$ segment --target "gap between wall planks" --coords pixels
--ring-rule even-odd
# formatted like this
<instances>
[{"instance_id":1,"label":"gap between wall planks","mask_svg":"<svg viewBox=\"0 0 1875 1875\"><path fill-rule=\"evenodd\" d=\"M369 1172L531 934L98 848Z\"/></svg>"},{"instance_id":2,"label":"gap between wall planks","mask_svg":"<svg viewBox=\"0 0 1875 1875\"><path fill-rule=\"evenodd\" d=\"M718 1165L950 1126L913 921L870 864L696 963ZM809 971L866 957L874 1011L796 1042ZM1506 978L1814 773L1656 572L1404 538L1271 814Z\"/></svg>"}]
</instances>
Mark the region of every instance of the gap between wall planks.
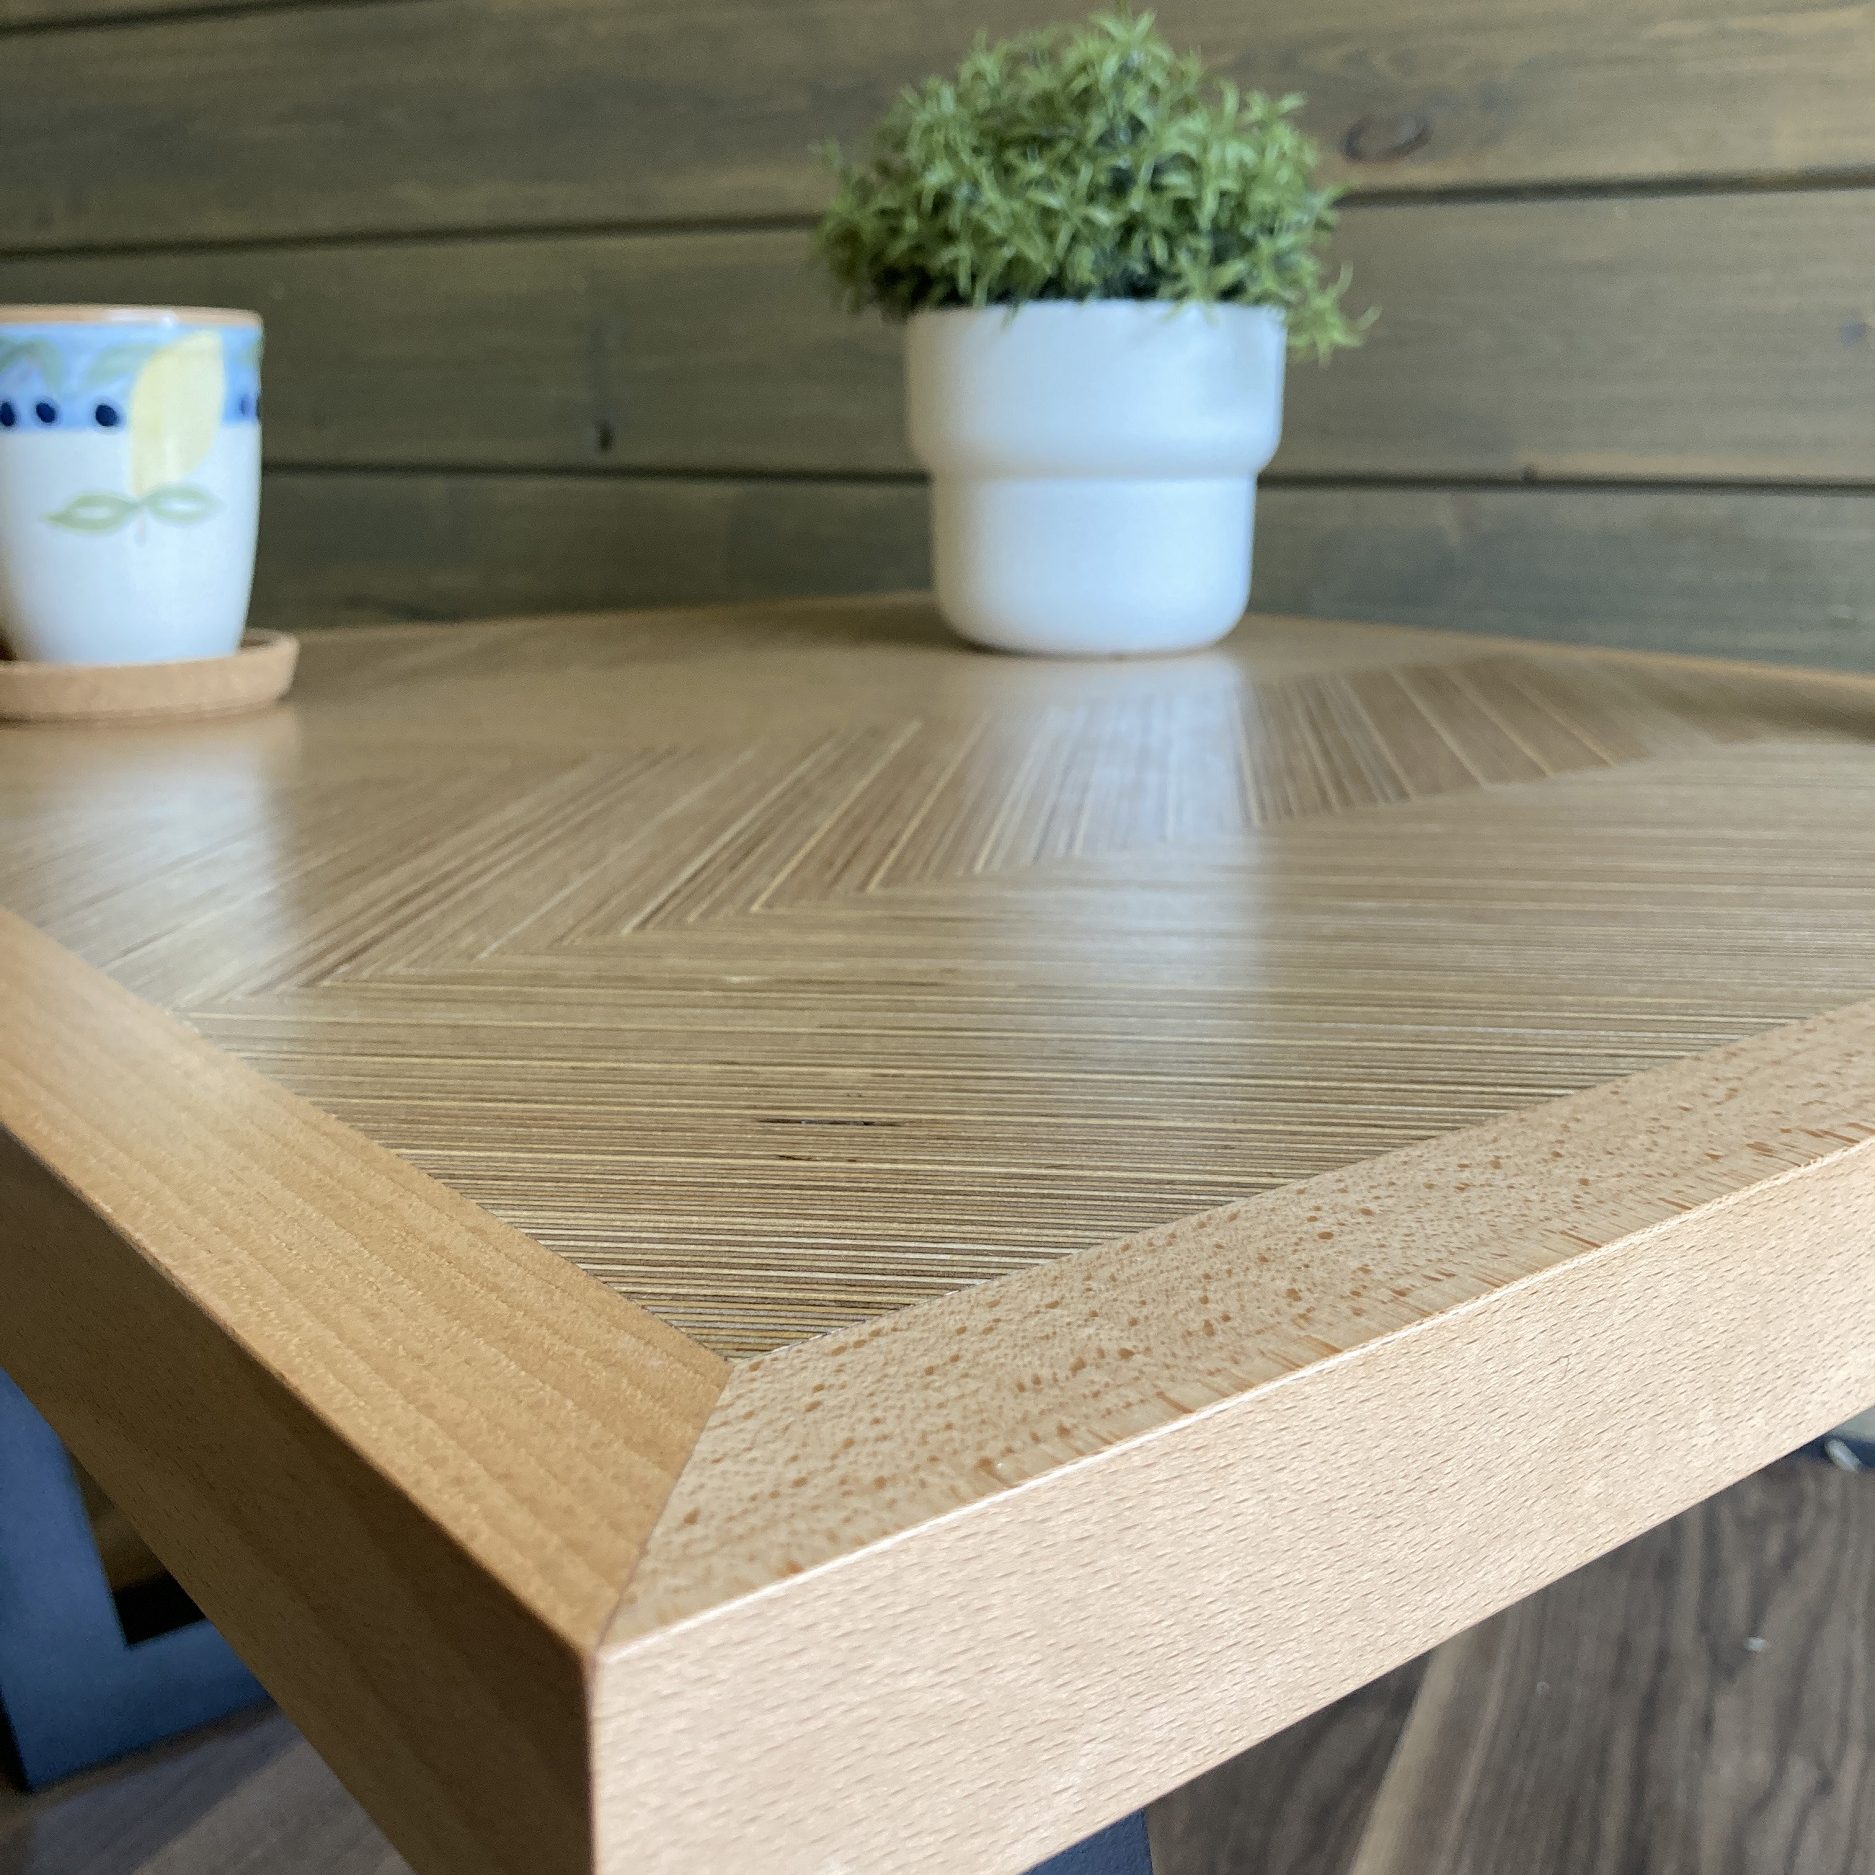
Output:
<instances>
[{"instance_id":1,"label":"gap between wall planks","mask_svg":"<svg viewBox=\"0 0 1875 1875\"><path fill-rule=\"evenodd\" d=\"M1285 441L1271 476L1514 479L1521 476L1875 484L1874 189L1818 193L1385 204L1347 209L1334 253L1353 267L1352 303L1384 308L1365 345L1322 368L1303 356L1291 361ZM903 441L899 328L839 310L801 227L762 231L345 244L0 261L0 298L258 306L268 317L267 450L273 466L558 469L911 475L917 468Z\"/></svg>"},{"instance_id":2,"label":"gap between wall planks","mask_svg":"<svg viewBox=\"0 0 1875 1875\"><path fill-rule=\"evenodd\" d=\"M0 914L0 966L9 990L0 1036L1 1360L402 1848L421 1864L481 1875L575 1875L589 1865L584 1661L722 1384L724 1364L538 1246L183 1029L9 914Z\"/></svg>"},{"instance_id":3,"label":"gap between wall planks","mask_svg":"<svg viewBox=\"0 0 1875 1875\"><path fill-rule=\"evenodd\" d=\"M14 248L86 247L287 235L771 217L812 211L825 193L815 142L861 134L906 81L956 63L979 26L1001 33L1073 12L1055 0L911 8L872 0L798 0L762 8L711 0L682 14L578 0L458 0L442 5L379 3L281 7L17 36L7 46L9 111L0 123L0 172L10 177L6 243ZM1867 99L1875 89L1875 43L1863 4L1823 9L1789 0L1583 0L1405 11L1379 0L1332 0L1306 12L1228 0L1173 0L1159 10L1168 37L1201 47L1243 82L1310 96L1306 122L1333 154L1349 141L1380 160L1330 162L1337 177L1390 192L1462 187L1870 172ZM32 0L12 0L14 20L58 12Z\"/></svg>"},{"instance_id":4,"label":"gap between wall planks","mask_svg":"<svg viewBox=\"0 0 1875 1875\"><path fill-rule=\"evenodd\" d=\"M594 1725L601 1870L728 1867L739 1839L774 1842L773 1875L841 1868L1017 1870L1584 1562L1810 1437L1874 1390L1875 1004L1862 1004L752 1362L737 1370L660 1522L597 1668Z\"/></svg>"},{"instance_id":5,"label":"gap between wall planks","mask_svg":"<svg viewBox=\"0 0 1875 1875\"><path fill-rule=\"evenodd\" d=\"M299 5L326 4L329 0L0 0L0 37L19 30L34 31L84 29L140 24L151 20Z\"/></svg>"}]
</instances>

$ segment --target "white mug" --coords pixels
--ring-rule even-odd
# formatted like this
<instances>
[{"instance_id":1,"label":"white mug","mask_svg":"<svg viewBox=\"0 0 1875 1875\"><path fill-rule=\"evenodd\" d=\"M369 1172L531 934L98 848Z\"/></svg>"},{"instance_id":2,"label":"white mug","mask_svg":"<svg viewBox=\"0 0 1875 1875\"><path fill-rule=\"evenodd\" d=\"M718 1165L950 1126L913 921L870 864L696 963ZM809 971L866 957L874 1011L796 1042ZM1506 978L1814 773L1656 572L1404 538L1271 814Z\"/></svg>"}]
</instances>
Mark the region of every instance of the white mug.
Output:
<instances>
[{"instance_id":1,"label":"white mug","mask_svg":"<svg viewBox=\"0 0 1875 1875\"><path fill-rule=\"evenodd\" d=\"M243 635L252 579L259 507L261 319L249 312L169 308L0 306L0 632L15 659L81 664L149 662L221 656L235 651Z\"/></svg>"}]
</instances>

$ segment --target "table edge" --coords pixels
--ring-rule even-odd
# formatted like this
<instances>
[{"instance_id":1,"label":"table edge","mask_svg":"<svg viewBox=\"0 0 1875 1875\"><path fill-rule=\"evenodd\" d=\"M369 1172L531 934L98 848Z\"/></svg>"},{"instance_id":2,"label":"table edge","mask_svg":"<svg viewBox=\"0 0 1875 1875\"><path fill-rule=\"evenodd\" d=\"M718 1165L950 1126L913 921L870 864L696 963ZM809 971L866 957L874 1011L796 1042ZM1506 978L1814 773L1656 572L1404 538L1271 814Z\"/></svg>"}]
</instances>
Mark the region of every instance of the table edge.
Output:
<instances>
[{"instance_id":1,"label":"table edge","mask_svg":"<svg viewBox=\"0 0 1875 1875\"><path fill-rule=\"evenodd\" d=\"M33 1224L0 1253L9 1292L32 1302L0 1320L0 1355L341 1769L409 1853L450 1838L451 1869L558 1868L536 1826L521 1823L477 1849L459 1829L460 1787L485 1778L456 1761L417 1768L435 1786L408 1803L322 1713L318 1676L331 1676L357 1634L308 1631L249 1580L301 1581L327 1534L292 1515L239 1533L250 1551L230 1564L216 1506L243 1488L229 1455L151 1436L132 1409L142 1396L179 1399L180 1370L221 1361L279 1420L280 1451L328 1477L335 1520L350 1489L397 1528L404 1552L370 1559L386 1600L428 1571L457 1584L494 1656L524 1665L557 1761L539 1770L539 1805L598 1790L596 1864L567 1825L566 1868L615 1867L624 1828L643 1855L642 1772L659 1753L619 1747L624 1727L678 1741L706 1716L724 1739L746 1737L737 1674L801 1652L810 1631L871 1636L854 1680L889 1669L892 1625L975 1579L986 1594L1077 1507L1119 1502L1136 1472L1150 1517L1173 1529L1211 1466L1262 1453L1289 1401L1343 1399L1350 1372L1381 1388L1414 1348L1460 1335L1477 1381L1533 1321L1566 1336L1573 1317L1551 1312L1580 1266L1638 1281L1689 1243L1762 1257L1765 1230L1828 1201L1837 1220L1865 1221L1875 1180L1859 1129L1875 1128L1875 1092L1789 1158L1729 1163L1697 1200L1578 1244L1566 1257L1410 1316L1358 1309L1276 1350L1224 1337L1215 1360L1174 1372L1134 1358L1172 1345L1101 1346L1092 1379L1114 1391L1093 1415L1017 1367L972 1369L986 1434L967 1466L917 1456L927 1408L915 1383L953 1336L987 1338L1002 1317L1040 1313L1127 1264L1134 1275L1102 1303L1196 1324L1210 1300L1196 1283L1146 1290L1217 1229L1253 1231L1364 1178L1376 1213L1393 1217L1431 1167L1449 1194L1461 1157L1495 1138L1613 1103L1622 1120L1687 1104L1801 1048L1802 1097L1822 1098L1875 1053L1875 1004L1853 1007L1166 1227L728 1369L721 1359L120 987L23 921L0 913L0 1205ZM1875 1396L1875 1328L1852 1308L1831 1319L1813 1279L1799 1297L1823 1370L1736 1443L1759 1463ZM920 1465L923 1502L876 1517L795 1492L829 1427L885 1424L900 1472ZM1799 682L1866 684L1855 674L1445 632L1479 649L1663 663ZM32 1251L60 1233L85 1242L96 1309L83 1360L55 1353L63 1271ZM1602 1522L1582 1514L1583 1559L1679 1506L1655 1493ZM1082 1608L1073 1570L1036 1583L1035 1628L1076 1644L1062 1611ZM796 1520L780 1543L739 1526L753 1488ZM935 1770L897 1765L907 1790L963 1802L940 1752ZM448 1372L399 1397L412 1345L448 1350ZM140 1333L179 1295L194 1312L166 1347L138 1348ZM135 1475L160 1450L164 1486L195 1470L180 1517ZM290 1205L290 1225L270 1222L243 1181L258 1165ZM850 1744L874 1799L890 1765L859 1733ZM190 1249L202 1237L269 1253L216 1266ZM1067 1813L1078 1832L1105 1822L1105 1795L1083 1793ZM1362 1653L1360 1678L1393 1663L1400 1632ZM120 1397L109 1413L85 1409L101 1366ZM367 1242L396 1283L366 1282L355 1253ZM394 1727L420 1734L434 1716L412 1708ZM1310 1447L1286 1453L1294 1481L1308 1476ZM716 1568L695 1564L720 1531ZM985 1841L991 1864L1017 1839ZM136 1305L111 1309L113 1283Z\"/></svg>"},{"instance_id":2,"label":"table edge","mask_svg":"<svg viewBox=\"0 0 1875 1875\"><path fill-rule=\"evenodd\" d=\"M577 1875L589 1867L586 1663L728 1374L718 1357L155 1009L16 916L0 913L0 1349L4 1365L408 1856L454 1870Z\"/></svg>"},{"instance_id":3,"label":"table edge","mask_svg":"<svg viewBox=\"0 0 1875 1875\"><path fill-rule=\"evenodd\" d=\"M601 1875L718 1866L740 1832L778 1843L772 1870L1023 1868L1801 1444L1875 1397L1875 1288L1865 1273L1875 1218L1875 1003L1860 1004L1629 1077L753 1361L737 1370L666 1508L594 1668L595 1800ZM1192 1323L1222 1319L1229 1256L1334 1217L1339 1260L1380 1254L1405 1217L1454 1234L1503 1232L1503 1258L1475 1280L1318 1319L1319 1345L1256 1323L1193 1346ZM1639 1186L1584 1194L1585 1167L1623 1155ZM870 1480L815 1483L850 1448ZM1109 1326L1131 1310L1140 1326L1123 1362ZM643 1859L652 1815L661 1849Z\"/></svg>"}]
</instances>

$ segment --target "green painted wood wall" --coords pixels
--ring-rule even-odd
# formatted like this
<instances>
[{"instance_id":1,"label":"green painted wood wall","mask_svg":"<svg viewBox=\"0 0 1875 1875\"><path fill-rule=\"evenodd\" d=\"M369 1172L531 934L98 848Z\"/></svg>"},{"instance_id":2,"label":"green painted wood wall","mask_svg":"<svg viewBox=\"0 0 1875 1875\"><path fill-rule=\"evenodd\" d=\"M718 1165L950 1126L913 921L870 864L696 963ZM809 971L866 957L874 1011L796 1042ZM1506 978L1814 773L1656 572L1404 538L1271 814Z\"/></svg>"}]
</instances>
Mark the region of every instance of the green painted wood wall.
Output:
<instances>
[{"instance_id":1,"label":"green painted wood wall","mask_svg":"<svg viewBox=\"0 0 1875 1875\"><path fill-rule=\"evenodd\" d=\"M1007 0L0 0L0 299L173 300L257 306L270 321L262 614L298 624L899 587L923 582L922 494L901 442L895 335L839 315L805 262L805 230L824 189L810 146L861 131L903 81L955 59L980 25L1013 30L1063 9ZM1875 666L1875 5L1776 0L1372 0L1166 0L1161 24L1250 83L1309 93L1308 121L1351 191L1341 247L1383 318L1363 353L1292 370L1286 442L1264 486L1257 605Z\"/></svg>"}]
</instances>

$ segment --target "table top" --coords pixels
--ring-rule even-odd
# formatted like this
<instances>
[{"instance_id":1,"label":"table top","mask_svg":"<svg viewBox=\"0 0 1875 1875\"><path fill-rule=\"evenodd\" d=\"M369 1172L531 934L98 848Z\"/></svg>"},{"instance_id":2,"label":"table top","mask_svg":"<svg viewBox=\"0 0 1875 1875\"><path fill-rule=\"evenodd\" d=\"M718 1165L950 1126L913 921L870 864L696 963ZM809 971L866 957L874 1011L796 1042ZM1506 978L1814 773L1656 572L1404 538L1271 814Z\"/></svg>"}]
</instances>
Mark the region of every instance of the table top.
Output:
<instances>
[{"instance_id":1,"label":"table top","mask_svg":"<svg viewBox=\"0 0 1875 1875\"><path fill-rule=\"evenodd\" d=\"M1875 1299L1856 1232L1875 1216L1875 924L1875 687L1846 679L1316 621L1254 619L1217 652L1143 663L1042 663L972 654L907 599L355 632L309 638L289 705L217 724L0 734L1 1094L15 1235L0 1356L422 1869L1006 1869L1024 1866L1875 1398ZM427 1697L352 1665L391 1632L437 1675Z\"/></svg>"}]
</instances>

